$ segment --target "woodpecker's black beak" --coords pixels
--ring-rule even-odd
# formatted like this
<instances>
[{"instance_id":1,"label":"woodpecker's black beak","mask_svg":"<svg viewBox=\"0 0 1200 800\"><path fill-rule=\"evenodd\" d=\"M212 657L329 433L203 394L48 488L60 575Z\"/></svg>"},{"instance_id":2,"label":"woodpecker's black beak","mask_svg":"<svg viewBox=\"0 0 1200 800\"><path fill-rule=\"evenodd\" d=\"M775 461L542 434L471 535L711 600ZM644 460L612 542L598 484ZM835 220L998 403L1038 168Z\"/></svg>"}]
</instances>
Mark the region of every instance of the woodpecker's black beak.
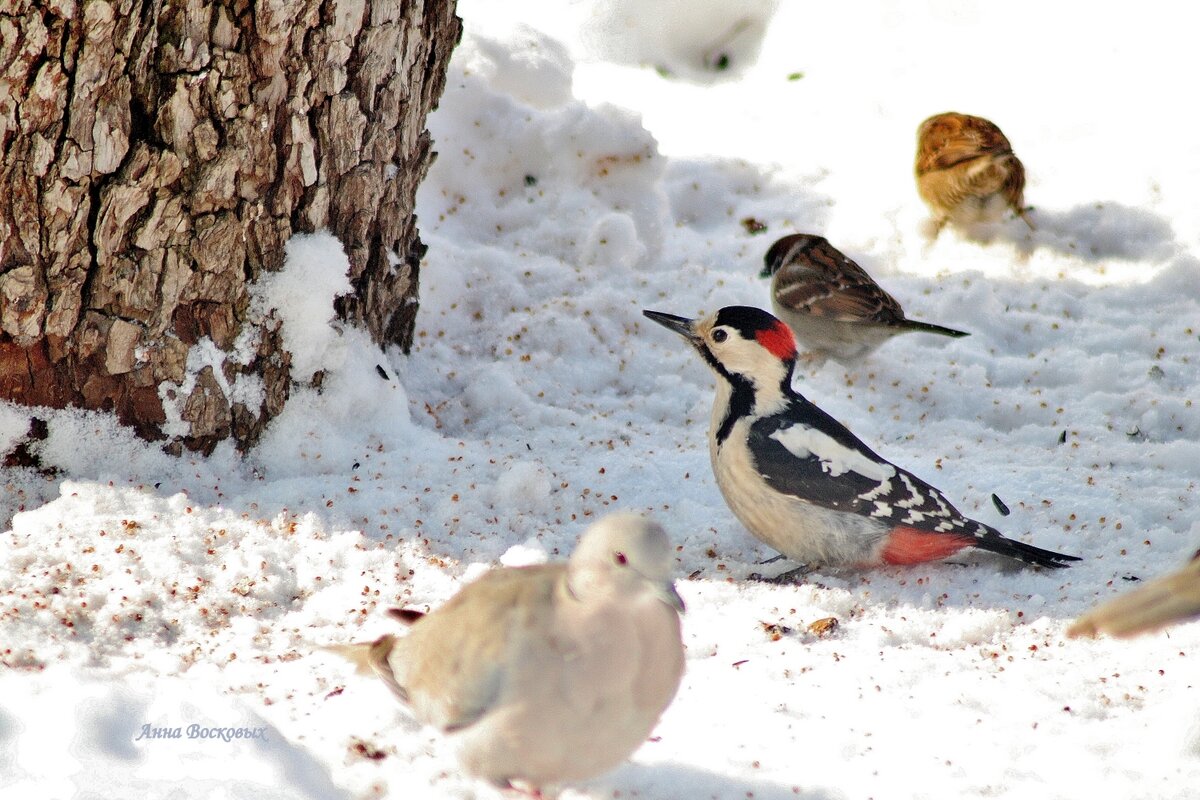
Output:
<instances>
[{"instance_id":1,"label":"woodpecker's black beak","mask_svg":"<svg viewBox=\"0 0 1200 800\"><path fill-rule=\"evenodd\" d=\"M694 320L660 312L648 310L643 310L644 316L691 341L695 341L696 337L693 326Z\"/></svg>"}]
</instances>

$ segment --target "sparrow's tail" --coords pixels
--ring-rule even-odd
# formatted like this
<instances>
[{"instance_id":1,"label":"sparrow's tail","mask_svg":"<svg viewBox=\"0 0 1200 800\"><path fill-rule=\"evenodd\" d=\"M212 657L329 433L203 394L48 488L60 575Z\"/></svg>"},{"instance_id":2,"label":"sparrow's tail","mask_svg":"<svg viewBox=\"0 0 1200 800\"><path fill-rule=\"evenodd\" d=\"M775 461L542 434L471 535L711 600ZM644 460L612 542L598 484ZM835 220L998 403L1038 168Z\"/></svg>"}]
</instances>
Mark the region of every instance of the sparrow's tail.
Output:
<instances>
[{"instance_id":1,"label":"sparrow's tail","mask_svg":"<svg viewBox=\"0 0 1200 800\"><path fill-rule=\"evenodd\" d=\"M968 332L958 330L934 324L909 319L905 319L904 325L907 329L917 332L924 332L938 334L958 338L970 335Z\"/></svg>"}]
</instances>

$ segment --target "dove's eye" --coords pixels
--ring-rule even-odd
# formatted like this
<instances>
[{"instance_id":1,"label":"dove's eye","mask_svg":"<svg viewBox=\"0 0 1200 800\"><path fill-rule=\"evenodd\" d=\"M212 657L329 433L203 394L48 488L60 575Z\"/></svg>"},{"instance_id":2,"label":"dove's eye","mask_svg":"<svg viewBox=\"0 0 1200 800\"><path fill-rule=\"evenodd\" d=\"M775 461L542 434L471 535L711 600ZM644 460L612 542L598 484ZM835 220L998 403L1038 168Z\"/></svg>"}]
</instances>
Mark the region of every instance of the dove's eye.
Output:
<instances>
[{"instance_id":1,"label":"dove's eye","mask_svg":"<svg viewBox=\"0 0 1200 800\"><path fill-rule=\"evenodd\" d=\"M621 552L614 552L614 559L615 563L621 566L625 566L628 560L625 554Z\"/></svg>"}]
</instances>

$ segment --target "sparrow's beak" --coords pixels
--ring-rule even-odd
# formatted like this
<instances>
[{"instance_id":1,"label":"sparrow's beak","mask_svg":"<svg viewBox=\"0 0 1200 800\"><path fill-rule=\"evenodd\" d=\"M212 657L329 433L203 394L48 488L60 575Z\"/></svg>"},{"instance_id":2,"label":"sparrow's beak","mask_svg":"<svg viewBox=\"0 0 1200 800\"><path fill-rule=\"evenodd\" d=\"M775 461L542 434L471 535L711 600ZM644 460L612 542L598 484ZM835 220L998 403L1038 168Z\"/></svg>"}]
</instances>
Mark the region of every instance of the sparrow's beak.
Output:
<instances>
[{"instance_id":1,"label":"sparrow's beak","mask_svg":"<svg viewBox=\"0 0 1200 800\"><path fill-rule=\"evenodd\" d=\"M643 315L655 322L693 342L697 339L694 329L694 321L686 318L660 312L648 310L643 310Z\"/></svg>"}]
</instances>

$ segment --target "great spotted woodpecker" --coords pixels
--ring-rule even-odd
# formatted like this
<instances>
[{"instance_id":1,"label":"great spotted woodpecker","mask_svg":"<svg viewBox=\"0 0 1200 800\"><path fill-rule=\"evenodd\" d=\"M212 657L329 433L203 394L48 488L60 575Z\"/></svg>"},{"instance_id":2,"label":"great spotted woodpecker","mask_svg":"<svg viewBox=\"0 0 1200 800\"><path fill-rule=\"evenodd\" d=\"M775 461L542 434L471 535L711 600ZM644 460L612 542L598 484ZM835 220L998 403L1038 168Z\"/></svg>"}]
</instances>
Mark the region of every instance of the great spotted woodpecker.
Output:
<instances>
[{"instance_id":1,"label":"great spotted woodpecker","mask_svg":"<svg viewBox=\"0 0 1200 800\"><path fill-rule=\"evenodd\" d=\"M900 303L884 290L857 264L834 247L823 237L810 234L794 234L779 239L768 250L760 277L771 278L771 297L775 314L787 323L804 349L846 361L864 356L895 335L908 332L928 332L953 337L968 336L966 332L906 318Z\"/></svg>"},{"instance_id":2,"label":"great spotted woodpecker","mask_svg":"<svg viewBox=\"0 0 1200 800\"><path fill-rule=\"evenodd\" d=\"M1058 568L1078 559L1007 538L991 527L962 515L937 489L876 454L844 426L790 387L797 346L789 328L764 310L736 305L696 320L645 310L644 315L687 339L719 377L709 432L710 457L718 486L731 510L752 534L787 557L810 568L820 565L865 567L884 564L912 564L942 558L967 547L977 547L1043 567Z\"/></svg>"}]
</instances>

